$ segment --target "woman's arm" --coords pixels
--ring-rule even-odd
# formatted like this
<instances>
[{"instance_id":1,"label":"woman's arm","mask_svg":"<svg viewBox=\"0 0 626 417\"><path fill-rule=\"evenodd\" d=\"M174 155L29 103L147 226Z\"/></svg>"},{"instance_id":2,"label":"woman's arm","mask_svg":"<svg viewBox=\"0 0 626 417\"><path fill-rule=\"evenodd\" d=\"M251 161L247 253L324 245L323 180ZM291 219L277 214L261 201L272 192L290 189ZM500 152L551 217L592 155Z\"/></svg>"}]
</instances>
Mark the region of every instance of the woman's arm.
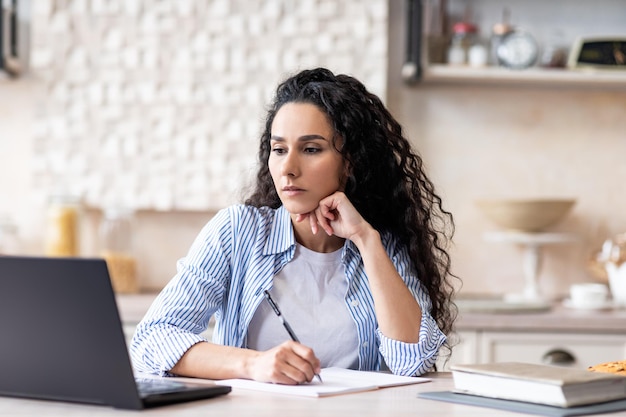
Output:
<instances>
[{"instance_id":1,"label":"woman's arm","mask_svg":"<svg viewBox=\"0 0 626 417\"><path fill-rule=\"evenodd\" d=\"M207 342L197 343L188 350L171 370L175 375L215 379L245 378L265 382L285 384L297 384L311 381L315 374L320 372L320 363L311 349L297 342L288 341L267 351L262 352L246 349L220 345Z\"/></svg>"},{"instance_id":2,"label":"woman's arm","mask_svg":"<svg viewBox=\"0 0 626 417\"><path fill-rule=\"evenodd\" d=\"M319 373L319 362L311 349L298 343L288 342L263 352L210 343L200 334L205 330L211 316L220 309L224 315L228 309L221 308L231 278L233 243L232 219L242 215L232 208L219 212L202 230L192 245L187 256L178 262L176 275L161 292L137 328L130 347L134 365L138 371L164 375L171 374L212 379L243 378L286 384L295 384L312 380L315 373Z\"/></svg>"},{"instance_id":3,"label":"woman's arm","mask_svg":"<svg viewBox=\"0 0 626 417\"><path fill-rule=\"evenodd\" d=\"M334 235L350 240L357 246L362 257L366 273L368 277L374 301L376 314L381 332L389 338L408 343L418 343L422 311L417 301L403 280L384 247L379 233L361 216L348 199L343 192L337 192L320 201L318 208L308 216L314 233L318 233L318 224L329 235Z\"/></svg>"},{"instance_id":4,"label":"woman's arm","mask_svg":"<svg viewBox=\"0 0 626 417\"><path fill-rule=\"evenodd\" d=\"M159 295L142 321L138 326L132 341L130 352L137 371L144 372L216 379L243 378L269 382L287 384L296 384L312 380L315 374L320 372L320 363L311 349L299 343L289 341L263 352L211 343L200 334L204 328L204 323L208 322L210 291L197 280L192 281L194 285L186 285L179 274ZM191 292L183 291L192 288Z\"/></svg>"},{"instance_id":5,"label":"woman's arm","mask_svg":"<svg viewBox=\"0 0 626 417\"><path fill-rule=\"evenodd\" d=\"M368 224L367 228L351 239L360 251L372 293L380 331L389 338L408 343L417 343L419 338L422 310L395 267L388 255L381 241L379 233Z\"/></svg>"}]
</instances>

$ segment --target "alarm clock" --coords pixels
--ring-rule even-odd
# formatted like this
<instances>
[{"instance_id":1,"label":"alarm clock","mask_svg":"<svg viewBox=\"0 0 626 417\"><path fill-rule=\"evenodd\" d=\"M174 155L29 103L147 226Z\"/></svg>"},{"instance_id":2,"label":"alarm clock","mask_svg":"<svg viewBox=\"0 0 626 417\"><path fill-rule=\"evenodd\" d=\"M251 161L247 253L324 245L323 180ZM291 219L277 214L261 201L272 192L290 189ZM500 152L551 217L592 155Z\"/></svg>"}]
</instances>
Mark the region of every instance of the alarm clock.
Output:
<instances>
[{"instance_id":1,"label":"alarm clock","mask_svg":"<svg viewBox=\"0 0 626 417\"><path fill-rule=\"evenodd\" d=\"M499 65L513 69L523 69L528 68L535 64L539 53L539 48L537 43L533 36L527 32L517 29L515 29L503 36L496 50L496 55Z\"/></svg>"}]
</instances>

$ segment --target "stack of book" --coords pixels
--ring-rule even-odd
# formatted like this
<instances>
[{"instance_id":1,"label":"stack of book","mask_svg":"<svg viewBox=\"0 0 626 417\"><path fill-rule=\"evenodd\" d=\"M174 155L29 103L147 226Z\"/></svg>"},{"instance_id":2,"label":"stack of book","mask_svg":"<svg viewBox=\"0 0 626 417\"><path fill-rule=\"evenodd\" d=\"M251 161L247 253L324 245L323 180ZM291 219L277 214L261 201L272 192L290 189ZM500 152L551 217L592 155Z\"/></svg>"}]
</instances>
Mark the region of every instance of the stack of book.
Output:
<instances>
[{"instance_id":1,"label":"stack of book","mask_svg":"<svg viewBox=\"0 0 626 417\"><path fill-rule=\"evenodd\" d=\"M455 388L457 392L488 397L537 403L561 407L569 407L609 401L626 398L626 377L605 373L591 372L586 370L546 365L510 362L501 363L458 365L452 367Z\"/></svg>"},{"instance_id":2,"label":"stack of book","mask_svg":"<svg viewBox=\"0 0 626 417\"><path fill-rule=\"evenodd\" d=\"M541 415L558 416L586 415L626 410L626 376L557 366L514 362L498 362L482 364L452 365L451 369L454 381L454 391L420 393L420 397L432 399Z\"/></svg>"}]
</instances>

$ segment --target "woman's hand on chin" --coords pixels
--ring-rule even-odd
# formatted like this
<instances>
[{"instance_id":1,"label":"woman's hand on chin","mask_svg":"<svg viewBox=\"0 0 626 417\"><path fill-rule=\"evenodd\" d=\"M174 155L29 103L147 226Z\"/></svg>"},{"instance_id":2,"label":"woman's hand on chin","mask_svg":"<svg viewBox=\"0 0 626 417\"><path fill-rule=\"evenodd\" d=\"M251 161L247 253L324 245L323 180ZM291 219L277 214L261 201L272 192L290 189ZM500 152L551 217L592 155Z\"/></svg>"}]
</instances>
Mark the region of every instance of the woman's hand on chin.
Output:
<instances>
[{"instance_id":1,"label":"woman's hand on chin","mask_svg":"<svg viewBox=\"0 0 626 417\"><path fill-rule=\"evenodd\" d=\"M321 200L317 208L309 213L298 214L295 221L300 222L308 218L313 233L316 235L320 227L330 236L334 235L342 238L349 239L365 230L371 227L362 217L343 192L338 191Z\"/></svg>"}]
</instances>

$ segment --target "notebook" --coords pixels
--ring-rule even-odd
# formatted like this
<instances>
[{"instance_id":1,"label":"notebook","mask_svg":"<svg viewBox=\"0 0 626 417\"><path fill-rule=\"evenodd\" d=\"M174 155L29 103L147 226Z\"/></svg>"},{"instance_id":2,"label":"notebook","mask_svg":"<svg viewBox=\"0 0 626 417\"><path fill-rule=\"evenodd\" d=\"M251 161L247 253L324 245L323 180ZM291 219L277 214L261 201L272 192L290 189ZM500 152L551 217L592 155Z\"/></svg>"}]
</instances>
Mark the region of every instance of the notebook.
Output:
<instances>
[{"instance_id":1,"label":"notebook","mask_svg":"<svg viewBox=\"0 0 626 417\"><path fill-rule=\"evenodd\" d=\"M124 409L140 409L219 396L232 391L230 386L197 384L169 380L165 378L136 380L131 364L119 315L106 264L103 259L16 257L0 257L0 395L7 396L98 404Z\"/></svg>"},{"instance_id":2,"label":"notebook","mask_svg":"<svg viewBox=\"0 0 626 417\"><path fill-rule=\"evenodd\" d=\"M237 388L300 396L317 397L323 397L374 390L389 387L430 382L429 378L401 376L388 373L367 371L362 371L332 367L321 369L321 376L323 383L315 379L308 384L290 385L267 383L244 379L230 379L218 381L215 383L228 385Z\"/></svg>"}]
</instances>

